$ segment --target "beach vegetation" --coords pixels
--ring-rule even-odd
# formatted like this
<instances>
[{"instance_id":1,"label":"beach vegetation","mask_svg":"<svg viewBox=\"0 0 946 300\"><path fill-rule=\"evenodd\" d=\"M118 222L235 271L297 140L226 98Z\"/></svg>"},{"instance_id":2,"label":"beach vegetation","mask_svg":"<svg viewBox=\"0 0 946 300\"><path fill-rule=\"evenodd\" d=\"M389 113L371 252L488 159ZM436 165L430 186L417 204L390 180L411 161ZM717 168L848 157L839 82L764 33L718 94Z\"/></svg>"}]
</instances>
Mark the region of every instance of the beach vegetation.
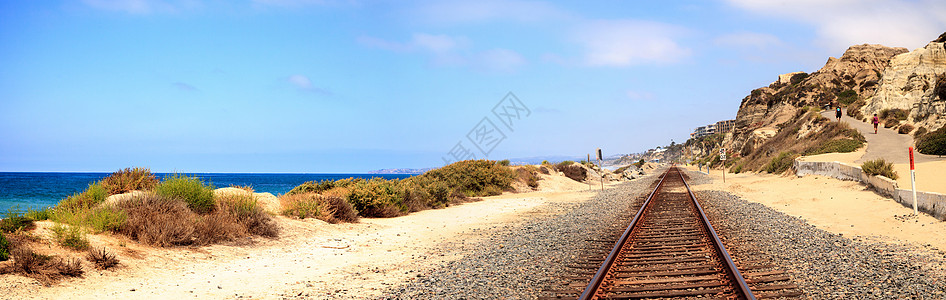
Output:
<instances>
[{"instance_id":1,"label":"beach vegetation","mask_svg":"<svg viewBox=\"0 0 946 300\"><path fill-rule=\"evenodd\" d=\"M262 210L252 195L230 195L222 197L214 203L216 207L203 214L192 211L187 202L179 198L173 198L155 194L146 194L116 203L116 208L124 212L127 218L117 232L145 244L162 247L194 245L198 246L231 241L250 235L257 235L267 237L275 237L278 233L278 228L271 216Z\"/></svg>"},{"instance_id":2,"label":"beach vegetation","mask_svg":"<svg viewBox=\"0 0 946 300\"><path fill-rule=\"evenodd\" d=\"M858 98L856 101L847 106L846 114L852 118L860 120L864 118L862 111L861 113L861 108L866 105L866 100Z\"/></svg>"},{"instance_id":3,"label":"beach vegetation","mask_svg":"<svg viewBox=\"0 0 946 300\"><path fill-rule=\"evenodd\" d=\"M564 161L555 165L556 171L561 172L567 177L571 179L579 182L584 181L587 177L587 171L581 166L576 164L572 161Z\"/></svg>"},{"instance_id":4,"label":"beach vegetation","mask_svg":"<svg viewBox=\"0 0 946 300\"><path fill-rule=\"evenodd\" d=\"M335 196L325 196L313 193L284 195L280 199L283 209L282 214L289 217L293 217L301 219L310 218L315 218L330 223L335 224L345 222L357 222L359 217L353 206L346 199Z\"/></svg>"},{"instance_id":5,"label":"beach vegetation","mask_svg":"<svg viewBox=\"0 0 946 300\"><path fill-rule=\"evenodd\" d=\"M109 195L121 194L136 190L140 190L145 191L153 189L159 182L153 173L147 168L134 167L136 168L126 168L112 173L100 181L103 188L106 189Z\"/></svg>"},{"instance_id":6,"label":"beach vegetation","mask_svg":"<svg viewBox=\"0 0 946 300\"><path fill-rule=\"evenodd\" d=\"M253 187L249 185L232 185L232 184L228 187L240 189L250 193L254 193L255 191Z\"/></svg>"},{"instance_id":7,"label":"beach vegetation","mask_svg":"<svg viewBox=\"0 0 946 300\"><path fill-rule=\"evenodd\" d=\"M642 167L645 163L646 162L642 159L640 159L640 160L632 165L636 166L638 169L642 168Z\"/></svg>"},{"instance_id":8,"label":"beach vegetation","mask_svg":"<svg viewBox=\"0 0 946 300\"><path fill-rule=\"evenodd\" d=\"M628 166L624 166L616 169L612 172L615 174L623 174L630 166L629 164Z\"/></svg>"},{"instance_id":9,"label":"beach vegetation","mask_svg":"<svg viewBox=\"0 0 946 300\"><path fill-rule=\"evenodd\" d=\"M516 170L517 177L519 181L525 184L534 190L538 188L538 182L540 179L537 174L539 169L534 166L530 165L526 165L518 168Z\"/></svg>"},{"instance_id":10,"label":"beach vegetation","mask_svg":"<svg viewBox=\"0 0 946 300\"><path fill-rule=\"evenodd\" d=\"M34 210L33 208L28 208L26 212L24 213L24 217L34 221L40 221L49 219L52 209L53 208L47 207Z\"/></svg>"},{"instance_id":11,"label":"beach vegetation","mask_svg":"<svg viewBox=\"0 0 946 300\"><path fill-rule=\"evenodd\" d=\"M541 174L549 175L550 173L550 169L544 165L543 165L539 167L538 168L539 172L543 173Z\"/></svg>"},{"instance_id":12,"label":"beach vegetation","mask_svg":"<svg viewBox=\"0 0 946 300\"><path fill-rule=\"evenodd\" d=\"M857 92L851 89L843 91L837 95L838 98L838 102L842 105L847 106L853 103L859 99Z\"/></svg>"},{"instance_id":13,"label":"beach vegetation","mask_svg":"<svg viewBox=\"0 0 946 300\"><path fill-rule=\"evenodd\" d=\"M0 261L5 261L9 259L10 253L10 243L2 232L0 232Z\"/></svg>"},{"instance_id":14,"label":"beach vegetation","mask_svg":"<svg viewBox=\"0 0 946 300\"><path fill-rule=\"evenodd\" d=\"M155 187L155 193L161 197L183 200L192 211L199 213L208 213L214 209L214 195L212 186L204 183L200 178L185 176L180 174L176 174L166 178Z\"/></svg>"},{"instance_id":15,"label":"beach vegetation","mask_svg":"<svg viewBox=\"0 0 946 300\"><path fill-rule=\"evenodd\" d=\"M885 109L881 110L878 116L881 120L895 120L899 121L906 120L908 116L909 112L908 110L895 108Z\"/></svg>"},{"instance_id":16,"label":"beach vegetation","mask_svg":"<svg viewBox=\"0 0 946 300\"><path fill-rule=\"evenodd\" d=\"M33 220L26 217L21 213L17 212L16 208L10 208L4 213L3 218L0 222L0 232L15 232L23 230L27 230L33 228L34 224Z\"/></svg>"},{"instance_id":17,"label":"beach vegetation","mask_svg":"<svg viewBox=\"0 0 946 300\"><path fill-rule=\"evenodd\" d=\"M923 133L916 140L916 145L917 151L923 154L934 155L946 155L946 125L935 131Z\"/></svg>"},{"instance_id":18,"label":"beach vegetation","mask_svg":"<svg viewBox=\"0 0 946 300\"><path fill-rule=\"evenodd\" d=\"M98 269L102 270L106 270L119 264L118 258L113 254L108 252L106 248L102 247L100 251L98 248L93 248L89 249L87 255L85 256L86 260L90 262L94 266Z\"/></svg>"},{"instance_id":19,"label":"beach vegetation","mask_svg":"<svg viewBox=\"0 0 946 300\"><path fill-rule=\"evenodd\" d=\"M915 128L913 125L909 124L904 124L899 127L898 132L900 134L909 134Z\"/></svg>"},{"instance_id":20,"label":"beach vegetation","mask_svg":"<svg viewBox=\"0 0 946 300\"><path fill-rule=\"evenodd\" d=\"M79 251L88 249L90 244L85 232L79 226L65 225L57 223L51 228L53 239L60 245L64 247Z\"/></svg>"},{"instance_id":21,"label":"beach vegetation","mask_svg":"<svg viewBox=\"0 0 946 300\"><path fill-rule=\"evenodd\" d=\"M790 169L793 165L793 161L798 155L793 152L788 151L781 153L775 157L767 164L762 168L768 173L780 174Z\"/></svg>"},{"instance_id":22,"label":"beach vegetation","mask_svg":"<svg viewBox=\"0 0 946 300\"><path fill-rule=\"evenodd\" d=\"M60 215L75 215L89 210L101 203L105 201L108 196L108 192L98 181L89 185L87 189L81 193L74 194L61 201L55 206L54 210L50 216L55 221L63 222L56 218Z\"/></svg>"},{"instance_id":23,"label":"beach vegetation","mask_svg":"<svg viewBox=\"0 0 946 300\"><path fill-rule=\"evenodd\" d=\"M745 162L743 162L736 164L730 168L730 173L732 173L737 174L742 172L745 165Z\"/></svg>"},{"instance_id":24,"label":"beach vegetation","mask_svg":"<svg viewBox=\"0 0 946 300\"><path fill-rule=\"evenodd\" d=\"M509 159L503 159L505 160L498 161L498 164L502 166L510 166L511 163Z\"/></svg>"},{"instance_id":25,"label":"beach vegetation","mask_svg":"<svg viewBox=\"0 0 946 300\"><path fill-rule=\"evenodd\" d=\"M358 179L352 178L344 178L346 179L331 180L313 181L309 181L299 185L294 188L287 193L287 195L295 194L312 193L320 193L334 189L339 188L343 188L348 186Z\"/></svg>"},{"instance_id":26,"label":"beach vegetation","mask_svg":"<svg viewBox=\"0 0 946 300\"><path fill-rule=\"evenodd\" d=\"M864 162L861 166L862 170L867 174L872 176L881 175L891 179L895 180L899 177L897 173L893 169L892 163L888 162L881 158Z\"/></svg>"},{"instance_id":27,"label":"beach vegetation","mask_svg":"<svg viewBox=\"0 0 946 300\"><path fill-rule=\"evenodd\" d=\"M814 145L805 152L804 155L814 155L828 153L846 153L855 151L863 146L865 142L850 138L843 138L841 139L835 139L826 141L818 145Z\"/></svg>"},{"instance_id":28,"label":"beach vegetation","mask_svg":"<svg viewBox=\"0 0 946 300\"><path fill-rule=\"evenodd\" d=\"M404 204L404 190L401 188L399 180L386 180L379 178L374 178L367 180L358 180L349 187L349 191L347 199L361 216L378 217L394 217L403 215L407 213L408 209Z\"/></svg>"},{"instance_id":29,"label":"beach vegetation","mask_svg":"<svg viewBox=\"0 0 946 300\"><path fill-rule=\"evenodd\" d=\"M54 256L38 254L34 252L31 248L24 246L20 246L11 250L10 255L13 259L13 265L3 270L0 270L0 273L17 273L38 280L41 284L49 286L65 276L74 277L80 276L84 273L79 260L75 259L66 260L58 259Z\"/></svg>"}]
</instances>

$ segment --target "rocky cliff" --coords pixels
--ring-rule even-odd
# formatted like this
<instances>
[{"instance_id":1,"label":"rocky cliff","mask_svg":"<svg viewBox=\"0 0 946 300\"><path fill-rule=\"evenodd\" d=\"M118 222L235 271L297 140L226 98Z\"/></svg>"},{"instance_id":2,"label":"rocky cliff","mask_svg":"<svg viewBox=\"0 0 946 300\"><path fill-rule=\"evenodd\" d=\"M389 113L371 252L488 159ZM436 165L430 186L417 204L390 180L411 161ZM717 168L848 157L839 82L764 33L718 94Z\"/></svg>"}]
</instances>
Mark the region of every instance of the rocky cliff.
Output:
<instances>
[{"instance_id":1,"label":"rocky cliff","mask_svg":"<svg viewBox=\"0 0 946 300\"><path fill-rule=\"evenodd\" d=\"M946 85L946 50L941 38L913 51L896 55L891 59L888 67L883 71L881 81L876 93L867 99L860 111L865 115L871 115L886 109L904 109L910 111L908 122L933 129L942 127L946 120L946 100L935 92L937 86Z\"/></svg>"},{"instance_id":2,"label":"rocky cliff","mask_svg":"<svg viewBox=\"0 0 946 300\"><path fill-rule=\"evenodd\" d=\"M778 80L766 87L756 89L743 99L736 116L736 126L731 140L726 141L730 148L736 150L743 156L749 155L764 141L777 133L778 129L796 116L799 109L806 107L823 107L829 105L837 105L842 99L838 96L850 98L848 102L858 99L864 99L874 96L883 73L894 56L907 52L906 48L895 48L878 45L863 44L850 47L840 58L829 58L825 66L810 75L802 72L798 72L780 75Z\"/></svg>"}]
</instances>

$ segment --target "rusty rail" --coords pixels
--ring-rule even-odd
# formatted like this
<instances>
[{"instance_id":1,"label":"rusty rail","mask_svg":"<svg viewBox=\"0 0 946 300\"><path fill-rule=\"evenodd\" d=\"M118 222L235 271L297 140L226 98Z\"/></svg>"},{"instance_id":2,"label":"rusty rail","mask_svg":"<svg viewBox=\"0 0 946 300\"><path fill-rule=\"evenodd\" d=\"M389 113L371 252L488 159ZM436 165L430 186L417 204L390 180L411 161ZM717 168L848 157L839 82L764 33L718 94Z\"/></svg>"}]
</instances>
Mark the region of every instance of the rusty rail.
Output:
<instances>
[{"instance_id":1,"label":"rusty rail","mask_svg":"<svg viewBox=\"0 0 946 300\"><path fill-rule=\"evenodd\" d=\"M635 239L645 239L639 237L648 230L642 226L642 219L662 212L652 212L656 196L661 195L669 176L674 176L670 179L674 181L678 175L686 190L686 194L695 208L697 218L702 227L698 240L709 240L708 245L698 245L701 247L712 248L715 255L714 266L721 264L711 272L719 271L717 275L707 275L700 277L680 280L721 280L723 276L728 283L729 287L720 291L727 293L723 297L741 299L755 299L745 280L735 265L715 231L710 224L702 209L682 175L675 167L671 167L661 178L657 186L650 194L632 220L630 224L616 243L578 299L596 299L608 297L602 287L612 288L617 272L614 268L618 262L624 260L624 254L628 253L633 250ZM633 282L638 284L651 283L657 283L659 287L651 288L637 286L630 290L643 291L651 291L644 294L617 296L619 298L634 298L638 296L642 298L657 298L663 295L660 291L675 290L674 292L665 292L665 296L675 296L686 295L687 291L681 292L679 290L696 289L698 293L710 293L717 290L701 290L705 285L693 284L684 284L679 288L665 285L678 279L640 280ZM697 272L674 270L668 269L664 273L696 274ZM687 233L685 239L691 239L693 233ZM654 221L664 220L657 216L653 216ZM640 277L654 276L645 272ZM682 253L690 255L689 249ZM652 253L644 256L662 255ZM671 258L666 260L672 260L676 254L671 254ZM673 198L661 201L668 203ZM691 228L677 230L693 230ZM662 211L673 213L677 211ZM676 222L689 222L685 220ZM698 252L703 250L693 250ZM671 235L667 236L672 239Z\"/></svg>"}]
</instances>

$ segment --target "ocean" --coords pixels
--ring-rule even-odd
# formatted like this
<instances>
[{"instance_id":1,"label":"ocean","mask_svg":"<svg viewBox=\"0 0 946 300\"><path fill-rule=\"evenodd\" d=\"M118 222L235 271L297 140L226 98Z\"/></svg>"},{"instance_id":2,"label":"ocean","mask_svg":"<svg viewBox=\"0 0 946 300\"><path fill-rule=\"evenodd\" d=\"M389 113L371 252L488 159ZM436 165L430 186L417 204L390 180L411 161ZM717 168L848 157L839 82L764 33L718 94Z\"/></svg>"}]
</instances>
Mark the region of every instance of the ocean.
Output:
<instances>
[{"instance_id":1,"label":"ocean","mask_svg":"<svg viewBox=\"0 0 946 300\"><path fill-rule=\"evenodd\" d=\"M0 216L9 210L24 211L28 208L38 209L49 206L54 206L61 200L73 194L82 192L92 183L109 175L111 173L96 173L0 172ZM368 178L401 179L413 176L409 174L295 174L273 173L195 173L186 176L195 176L217 188L234 185L243 186L250 186L257 192L268 192L278 196L307 181L333 180L353 177L358 178ZM156 177L160 179L174 174L166 173L155 173Z\"/></svg>"}]
</instances>

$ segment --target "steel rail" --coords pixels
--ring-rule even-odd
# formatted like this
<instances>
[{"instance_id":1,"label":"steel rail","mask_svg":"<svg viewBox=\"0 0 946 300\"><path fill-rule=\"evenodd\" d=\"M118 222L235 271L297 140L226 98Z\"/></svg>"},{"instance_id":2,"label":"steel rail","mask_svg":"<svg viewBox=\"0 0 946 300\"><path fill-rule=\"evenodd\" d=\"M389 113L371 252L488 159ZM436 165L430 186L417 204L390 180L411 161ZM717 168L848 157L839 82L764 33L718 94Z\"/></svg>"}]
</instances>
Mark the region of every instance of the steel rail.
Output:
<instances>
[{"instance_id":1,"label":"steel rail","mask_svg":"<svg viewBox=\"0 0 946 300\"><path fill-rule=\"evenodd\" d=\"M739 271L731 257L712 226L705 213L682 174L678 172L684 184L691 199L695 205L703 221L701 222L706 230L709 232L713 240L713 244L717 252L723 259L726 265L726 270L732 281L737 283L738 290L737 293L741 298L754 300L756 299L744 278Z\"/></svg>"},{"instance_id":2,"label":"steel rail","mask_svg":"<svg viewBox=\"0 0 946 300\"><path fill-rule=\"evenodd\" d=\"M601 285L605 280L610 270L616 261L625 245L635 229L638 222L663 184L673 167L667 170L660 180L657 186L650 194L640 209L635 215L630 224L597 271L592 279L582 293L579 298L585 300L595 299L600 295L597 295ZM710 224L706 215L682 174L678 173L686 188L691 201L694 203L700 217L702 225L712 238L713 242L713 246L719 256L724 261L726 276L729 277L730 281L735 283L736 296L741 298L754 300L756 299L749 288L744 278L736 267L717 234Z\"/></svg>"},{"instance_id":3,"label":"steel rail","mask_svg":"<svg viewBox=\"0 0 946 300\"><path fill-rule=\"evenodd\" d=\"M623 246L630 237L637 223L640 219L653 198L662 186L664 181L669 174L669 168L663 175L655 188L649 195L639 211L635 215L630 224L615 244L608 256L605 260L579 298L585 300L593 299L596 295L595 294L604 280L608 272L617 258Z\"/></svg>"}]
</instances>

